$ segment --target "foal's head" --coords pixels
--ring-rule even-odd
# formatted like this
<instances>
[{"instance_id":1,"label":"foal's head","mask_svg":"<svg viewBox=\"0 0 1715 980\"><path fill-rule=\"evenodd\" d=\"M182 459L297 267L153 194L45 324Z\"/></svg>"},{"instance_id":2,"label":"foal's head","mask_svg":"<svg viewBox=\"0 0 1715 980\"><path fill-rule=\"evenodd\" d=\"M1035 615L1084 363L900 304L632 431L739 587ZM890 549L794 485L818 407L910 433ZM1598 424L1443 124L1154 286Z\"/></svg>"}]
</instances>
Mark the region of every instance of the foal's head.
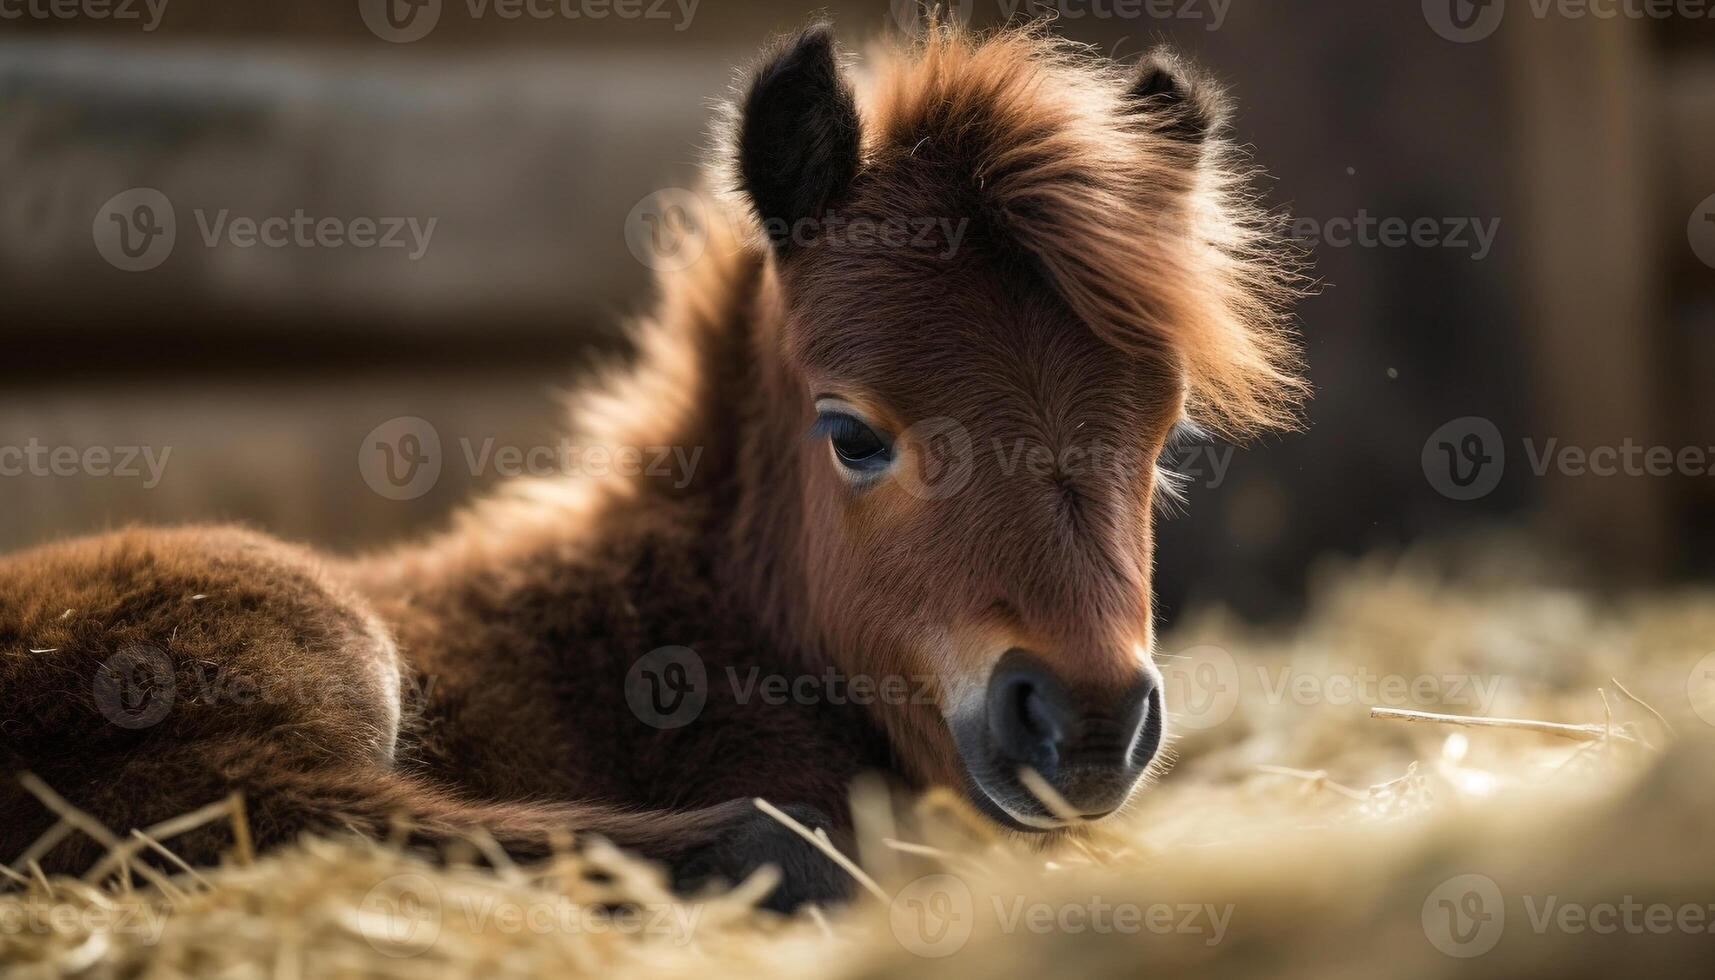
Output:
<instances>
[{"instance_id":1,"label":"foal's head","mask_svg":"<svg viewBox=\"0 0 1715 980\"><path fill-rule=\"evenodd\" d=\"M770 279L781 311L778 341L793 391L781 411L794 413L793 477L804 517L797 546L808 596L809 642L827 651L850 674L875 679L879 716L914 776L964 786L981 809L1015 829L1059 827L1070 815L1039 800L1021 770L1035 770L1079 817L1094 819L1121 807L1159 750L1167 723L1151 651L1152 498L1165 490L1154 464L1175 425L1194 419L1229 434L1288 424L1302 390L1276 305L1282 288L1216 136L1222 110L1210 89L1164 53L1127 72L1031 31L977 39L945 27L908 50L880 53L860 103L845 80L828 30L816 27L785 42L759 72L738 109L738 180L771 245ZM932 704L914 703L918 677L935 680Z\"/></svg>"}]
</instances>

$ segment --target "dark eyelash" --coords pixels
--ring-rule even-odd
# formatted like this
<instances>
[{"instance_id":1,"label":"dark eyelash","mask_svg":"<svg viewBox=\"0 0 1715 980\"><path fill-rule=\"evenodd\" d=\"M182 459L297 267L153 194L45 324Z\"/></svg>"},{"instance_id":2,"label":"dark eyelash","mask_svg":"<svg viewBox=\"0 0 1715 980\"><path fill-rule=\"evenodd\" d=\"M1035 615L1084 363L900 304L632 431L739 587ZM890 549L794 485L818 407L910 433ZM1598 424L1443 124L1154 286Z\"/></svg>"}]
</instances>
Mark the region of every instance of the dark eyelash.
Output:
<instances>
[{"instance_id":1,"label":"dark eyelash","mask_svg":"<svg viewBox=\"0 0 1715 980\"><path fill-rule=\"evenodd\" d=\"M890 440L860 420L848 414L836 412L821 412L807 434L806 439L814 439L825 436L834 439L854 439L872 435L885 446L890 446Z\"/></svg>"}]
</instances>

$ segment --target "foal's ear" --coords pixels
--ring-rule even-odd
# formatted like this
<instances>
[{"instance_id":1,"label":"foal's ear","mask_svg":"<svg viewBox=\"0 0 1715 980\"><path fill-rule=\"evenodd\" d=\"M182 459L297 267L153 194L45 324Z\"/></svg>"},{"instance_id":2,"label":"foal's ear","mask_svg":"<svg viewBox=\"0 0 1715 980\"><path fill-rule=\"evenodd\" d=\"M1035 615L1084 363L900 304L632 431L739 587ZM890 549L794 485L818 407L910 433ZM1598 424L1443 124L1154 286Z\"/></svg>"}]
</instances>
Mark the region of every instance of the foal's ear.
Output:
<instances>
[{"instance_id":1,"label":"foal's ear","mask_svg":"<svg viewBox=\"0 0 1715 980\"><path fill-rule=\"evenodd\" d=\"M806 219L818 219L849 186L859 166L859 119L853 95L838 66L831 27L819 23L784 41L758 70L742 103L738 147L740 181L773 244L783 252L791 248L793 226Z\"/></svg>"},{"instance_id":2,"label":"foal's ear","mask_svg":"<svg viewBox=\"0 0 1715 980\"><path fill-rule=\"evenodd\" d=\"M1135 112L1141 115L1161 134L1199 150L1211 135L1218 133L1227 121L1228 105L1218 85L1169 48L1159 46L1142 59L1127 94Z\"/></svg>"}]
</instances>

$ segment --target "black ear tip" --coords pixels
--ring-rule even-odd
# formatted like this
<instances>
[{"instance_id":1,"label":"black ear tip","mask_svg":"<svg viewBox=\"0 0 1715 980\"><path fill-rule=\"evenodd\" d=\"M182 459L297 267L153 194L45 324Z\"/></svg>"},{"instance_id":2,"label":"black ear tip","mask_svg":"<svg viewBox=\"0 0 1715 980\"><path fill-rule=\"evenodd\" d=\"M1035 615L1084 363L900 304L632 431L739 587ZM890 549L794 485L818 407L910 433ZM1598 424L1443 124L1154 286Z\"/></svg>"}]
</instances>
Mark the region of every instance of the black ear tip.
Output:
<instances>
[{"instance_id":1,"label":"black ear tip","mask_svg":"<svg viewBox=\"0 0 1715 980\"><path fill-rule=\"evenodd\" d=\"M853 179L858 164L860 123L852 91L842 76L831 25L817 22L781 40L762 60L742 104L738 148L739 177L770 237L784 249L786 231L802 219L818 217Z\"/></svg>"},{"instance_id":2,"label":"black ear tip","mask_svg":"<svg viewBox=\"0 0 1715 980\"><path fill-rule=\"evenodd\" d=\"M756 80L758 87L783 76L788 76L807 71L831 71L836 67L835 40L833 26L825 21L809 25L795 34L786 36L777 46Z\"/></svg>"},{"instance_id":3,"label":"black ear tip","mask_svg":"<svg viewBox=\"0 0 1715 980\"><path fill-rule=\"evenodd\" d=\"M1166 134L1192 141L1200 141L1224 125L1227 114L1226 104L1218 87L1170 47L1159 47L1147 53L1140 62L1128 93L1136 112L1158 116L1161 130Z\"/></svg>"},{"instance_id":4,"label":"black ear tip","mask_svg":"<svg viewBox=\"0 0 1715 980\"><path fill-rule=\"evenodd\" d=\"M796 50L823 52L831 56L835 41L833 24L827 21L819 21L808 25L797 34L791 45Z\"/></svg>"},{"instance_id":5,"label":"black ear tip","mask_svg":"<svg viewBox=\"0 0 1715 980\"><path fill-rule=\"evenodd\" d=\"M1130 94L1135 99L1141 100L1160 97L1176 101L1183 99L1191 87L1182 62L1176 53L1166 48L1157 48L1144 57L1140 63Z\"/></svg>"},{"instance_id":6,"label":"black ear tip","mask_svg":"<svg viewBox=\"0 0 1715 980\"><path fill-rule=\"evenodd\" d=\"M839 85L839 72L833 28L828 22L817 22L796 33L784 36L765 54L749 85L746 109L766 100L783 97L793 89L805 89L812 93L819 93Z\"/></svg>"}]
</instances>

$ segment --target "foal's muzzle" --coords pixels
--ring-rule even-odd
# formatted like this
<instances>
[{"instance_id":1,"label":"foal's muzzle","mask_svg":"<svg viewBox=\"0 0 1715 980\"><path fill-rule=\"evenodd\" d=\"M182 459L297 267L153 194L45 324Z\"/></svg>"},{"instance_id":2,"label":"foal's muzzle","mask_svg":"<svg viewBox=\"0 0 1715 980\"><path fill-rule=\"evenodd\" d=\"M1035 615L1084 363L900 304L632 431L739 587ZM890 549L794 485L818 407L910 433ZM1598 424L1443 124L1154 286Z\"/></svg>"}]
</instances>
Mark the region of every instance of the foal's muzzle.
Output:
<instances>
[{"instance_id":1,"label":"foal's muzzle","mask_svg":"<svg viewBox=\"0 0 1715 980\"><path fill-rule=\"evenodd\" d=\"M967 766L983 795L1015 825L1043 829L1065 822L1019 781L1018 770L1027 767L1042 776L1079 818L1095 821L1122 805L1161 745L1163 727L1159 674L1141 664L1135 678L1123 689L1074 687L1064 682L1043 659L1016 647L1002 656L989 679L980 727L969 720L955 728L955 737Z\"/></svg>"}]
</instances>

